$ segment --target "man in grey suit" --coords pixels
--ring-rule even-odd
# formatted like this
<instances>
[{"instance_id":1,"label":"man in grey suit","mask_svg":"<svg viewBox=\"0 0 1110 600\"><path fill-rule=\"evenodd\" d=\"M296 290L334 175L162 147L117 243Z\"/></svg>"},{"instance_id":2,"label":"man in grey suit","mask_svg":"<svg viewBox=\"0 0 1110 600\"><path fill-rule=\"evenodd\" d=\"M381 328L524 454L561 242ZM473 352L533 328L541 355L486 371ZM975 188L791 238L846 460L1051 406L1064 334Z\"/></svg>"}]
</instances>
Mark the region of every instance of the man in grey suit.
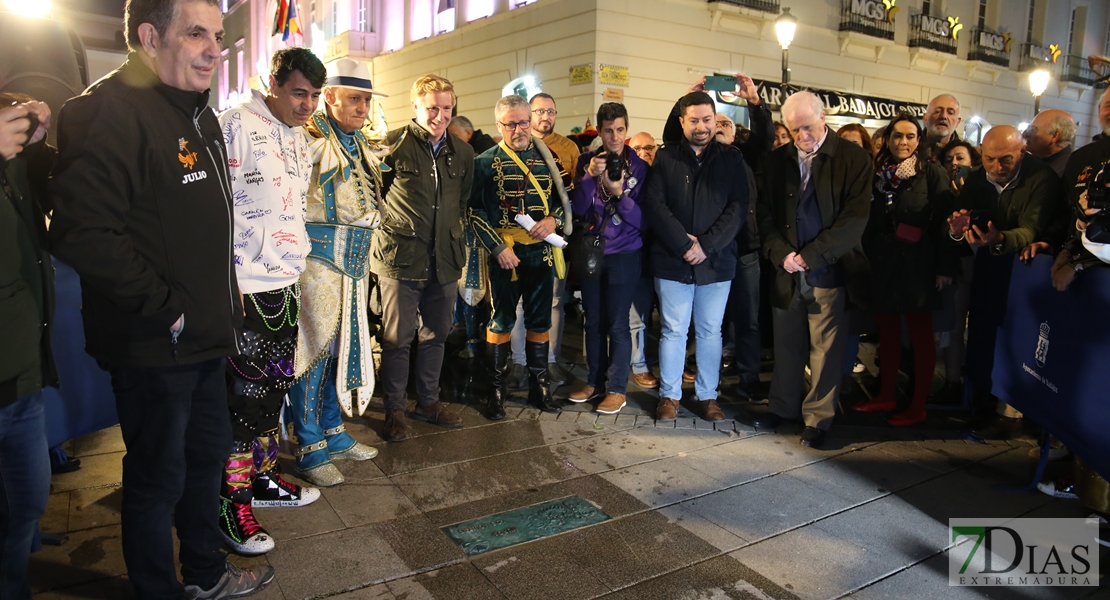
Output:
<instances>
[{"instance_id":1,"label":"man in grey suit","mask_svg":"<svg viewBox=\"0 0 1110 600\"><path fill-rule=\"evenodd\" d=\"M826 127L822 101L812 93L802 91L789 97L780 110L795 141L773 151L764 167L764 184L758 204L759 229L764 251L776 268L772 297L776 363L771 385L769 411L751 420L756 426L774 428L784 420L805 419L801 444L820 448L834 416L840 381L849 288L864 289L862 285L867 269L860 242L869 214L872 171L869 153L856 145L842 141ZM809 364L812 374L812 388L803 396L804 367Z\"/></svg>"}]
</instances>

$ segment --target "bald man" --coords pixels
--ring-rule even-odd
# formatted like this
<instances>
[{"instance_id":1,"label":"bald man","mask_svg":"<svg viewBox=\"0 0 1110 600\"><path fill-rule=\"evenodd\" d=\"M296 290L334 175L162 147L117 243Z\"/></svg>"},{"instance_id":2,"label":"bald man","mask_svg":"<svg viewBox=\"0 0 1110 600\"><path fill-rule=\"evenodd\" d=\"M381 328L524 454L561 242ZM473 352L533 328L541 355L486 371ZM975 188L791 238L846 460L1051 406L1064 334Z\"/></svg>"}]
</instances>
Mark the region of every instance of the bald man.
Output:
<instances>
[{"instance_id":1,"label":"bald man","mask_svg":"<svg viewBox=\"0 0 1110 600\"><path fill-rule=\"evenodd\" d=\"M950 142L959 139L958 128L962 123L960 102L950 94L940 94L932 99L928 105L924 119L926 133L925 156L931 160L940 160L941 150Z\"/></svg>"},{"instance_id":2,"label":"bald man","mask_svg":"<svg viewBox=\"0 0 1110 600\"><path fill-rule=\"evenodd\" d=\"M1057 175L1062 177L1064 169L1072 153L1074 140L1076 132L1076 124L1072 116L1066 111L1055 109L1040 112L1022 133L1027 145L1027 151L1034 156L1045 162Z\"/></svg>"},{"instance_id":3,"label":"bald man","mask_svg":"<svg viewBox=\"0 0 1110 600\"><path fill-rule=\"evenodd\" d=\"M646 320L652 312L655 298L654 281L645 261L633 298L629 316L632 345L630 364L633 379L637 385L643 389L658 389L659 383L651 370L645 348L646 340ZM654 161L659 147L653 135L646 132L640 132L630 138L629 143L632 150L650 166ZM650 252L651 237L644 234L642 255L647 256Z\"/></svg>"},{"instance_id":4,"label":"bald man","mask_svg":"<svg viewBox=\"0 0 1110 600\"><path fill-rule=\"evenodd\" d=\"M654 161L658 146L653 135L646 132L640 132L631 137L629 141L630 146L637 154L642 159L650 166Z\"/></svg>"},{"instance_id":5,"label":"bald man","mask_svg":"<svg viewBox=\"0 0 1110 600\"><path fill-rule=\"evenodd\" d=\"M967 243L980 249L976 254L969 312L966 374L981 402L990 403L991 380L996 334L1003 321L1014 255L1030 244L1044 240L1059 206L1060 184L1056 173L1039 159L1025 152L1025 141L1017 128L1007 125L993 127L984 137L981 148L983 164L971 172L958 200L961 209L949 217L950 237L958 243ZM1000 402L997 416L975 427L971 433L982 439L1004 439L1018 434L1021 430L1020 413Z\"/></svg>"}]
</instances>

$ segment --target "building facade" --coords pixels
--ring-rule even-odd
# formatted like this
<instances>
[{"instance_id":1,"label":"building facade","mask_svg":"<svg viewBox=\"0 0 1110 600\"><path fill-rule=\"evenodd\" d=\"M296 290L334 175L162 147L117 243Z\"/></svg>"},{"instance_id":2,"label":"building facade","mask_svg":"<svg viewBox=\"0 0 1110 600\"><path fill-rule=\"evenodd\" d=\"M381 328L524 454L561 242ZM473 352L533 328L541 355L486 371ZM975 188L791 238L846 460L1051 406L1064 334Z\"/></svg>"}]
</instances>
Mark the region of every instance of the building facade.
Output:
<instances>
[{"instance_id":1,"label":"building facade","mask_svg":"<svg viewBox=\"0 0 1110 600\"><path fill-rule=\"evenodd\" d=\"M376 87L391 96L380 102L393 126L411 117L407 90L419 75L432 71L453 80L459 97L458 111L484 130L493 130L492 106L506 87L529 78L558 101L558 132L581 126L607 98L622 100L629 109L631 130L661 134L665 117L676 99L703 74L743 72L770 85L782 80L782 53L773 25L782 8L777 0L298 0L298 17L304 34L285 41L271 34L276 0L227 0L225 64L213 85L225 107L232 92L241 95L265 66L265 57L282 44L309 45L327 62L346 57L369 61ZM798 0L788 5L799 24L788 54L792 85L919 106L943 91L959 97L971 138L994 124L1019 124L1032 120L1034 101L1028 86L1028 72L1047 67L1054 75L1041 99L1041 107L1069 110L1079 123L1078 144L1098 133L1095 75L1086 68L1086 55L1110 53L1110 2L1089 0ZM834 121L856 120L873 127L890 117L877 108L874 116L831 112Z\"/></svg>"}]
</instances>

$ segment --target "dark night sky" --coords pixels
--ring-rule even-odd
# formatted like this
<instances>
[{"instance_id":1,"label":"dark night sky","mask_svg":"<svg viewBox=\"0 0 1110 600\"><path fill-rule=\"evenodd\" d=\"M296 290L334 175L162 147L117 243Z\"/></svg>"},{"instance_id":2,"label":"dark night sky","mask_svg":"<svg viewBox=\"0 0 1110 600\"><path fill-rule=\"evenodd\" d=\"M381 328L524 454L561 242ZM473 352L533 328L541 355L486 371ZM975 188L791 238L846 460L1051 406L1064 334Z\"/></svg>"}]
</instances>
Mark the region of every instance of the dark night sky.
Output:
<instances>
[{"instance_id":1,"label":"dark night sky","mask_svg":"<svg viewBox=\"0 0 1110 600\"><path fill-rule=\"evenodd\" d=\"M58 7L62 7L87 12L122 18L125 0L53 0L53 4Z\"/></svg>"}]
</instances>

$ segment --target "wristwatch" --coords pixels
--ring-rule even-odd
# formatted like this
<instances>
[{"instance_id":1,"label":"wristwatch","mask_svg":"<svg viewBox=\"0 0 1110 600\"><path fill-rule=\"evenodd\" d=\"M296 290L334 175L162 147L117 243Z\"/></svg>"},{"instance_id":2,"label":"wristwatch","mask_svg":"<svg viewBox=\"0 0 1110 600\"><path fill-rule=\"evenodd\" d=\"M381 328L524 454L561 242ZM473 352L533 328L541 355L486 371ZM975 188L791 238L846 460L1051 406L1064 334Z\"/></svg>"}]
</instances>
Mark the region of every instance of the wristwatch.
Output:
<instances>
[{"instance_id":1,"label":"wristwatch","mask_svg":"<svg viewBox=\"0 0 1110 600\"><path fill-rule=\"evenodd\" d=\"M563 228L564 224L564 219L557 215L552 215L554 218L556 223L556 227L559 229Z\"/></svg>"}]
</instances>

